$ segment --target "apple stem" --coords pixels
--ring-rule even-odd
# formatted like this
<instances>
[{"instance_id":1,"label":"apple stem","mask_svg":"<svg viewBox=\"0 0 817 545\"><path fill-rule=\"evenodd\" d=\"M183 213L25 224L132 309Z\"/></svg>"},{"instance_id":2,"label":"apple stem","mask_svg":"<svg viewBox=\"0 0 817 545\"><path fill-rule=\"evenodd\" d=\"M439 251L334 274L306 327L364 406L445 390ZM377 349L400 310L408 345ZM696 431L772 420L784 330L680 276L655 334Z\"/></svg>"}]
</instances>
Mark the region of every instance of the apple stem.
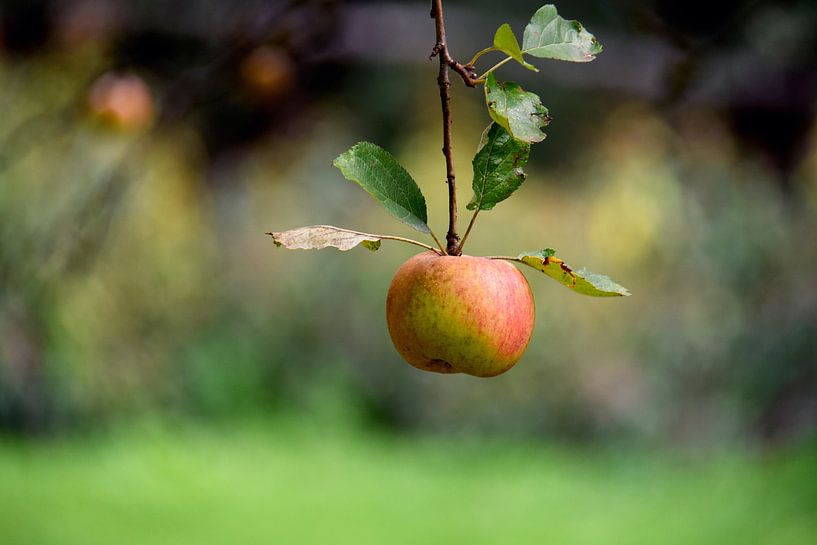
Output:
<instances>
[{"instance_id":1,"label":"apple stem","mask_svg":"<svg viewBox=\"0 0 817 545\"><path fill-rule=\"evenodd\" d=\"M435 19L436 37L436 43L432 51L431 58L438 55L440 68L437 80L441 102L443 126L443 146L442 151L445 157L449 203L449 224L446 236L446 253L450 255L458 255L459 237L456 232L457 212L455 171L452 148L452 117L450 105L450 89L449 66L457 71L463 78L467 85L474 86L471 82L472 71L454 60L449 54L446 38L442 0L432 0L431 17Z\"/></svg>"}]
</instances>

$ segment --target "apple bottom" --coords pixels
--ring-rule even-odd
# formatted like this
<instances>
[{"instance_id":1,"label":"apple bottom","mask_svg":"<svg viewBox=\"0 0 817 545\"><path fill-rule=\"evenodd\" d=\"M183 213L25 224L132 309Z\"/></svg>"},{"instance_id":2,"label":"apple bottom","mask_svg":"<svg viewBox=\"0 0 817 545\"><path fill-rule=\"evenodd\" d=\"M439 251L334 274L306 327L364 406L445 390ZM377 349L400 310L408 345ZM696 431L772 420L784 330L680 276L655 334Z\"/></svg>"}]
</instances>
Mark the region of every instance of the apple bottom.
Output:
<instances>
[{"instance_id":1,"label":"apple bottom","mask_svg":"<svg viewBox=\"0 0 817 545\"><path fill-rule=\"evenodd\" d=\"M521 357L529 342L534 327L534 302L528 283L522 274L508 262L472 256L440 256L433 252L425 252L412 257L399 268L391 284L387 299L387 323L394 347L409 364L423 370L441 373L462 373L482 377L496 376L510 369Z\"/></svg>"}]
</instances>

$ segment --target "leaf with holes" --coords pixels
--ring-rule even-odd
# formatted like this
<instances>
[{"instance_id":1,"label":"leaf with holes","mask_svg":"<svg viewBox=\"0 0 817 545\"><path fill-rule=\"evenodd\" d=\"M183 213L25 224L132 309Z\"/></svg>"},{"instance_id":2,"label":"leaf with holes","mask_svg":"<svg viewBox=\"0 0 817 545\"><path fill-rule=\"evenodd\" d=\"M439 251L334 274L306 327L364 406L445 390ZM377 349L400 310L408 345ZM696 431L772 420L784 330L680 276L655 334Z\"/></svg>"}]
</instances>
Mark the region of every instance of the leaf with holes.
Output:
<instances>
[{"instance_id":1,"label":"leaf with holes","mask_svg":"<svg viewBox=\"0 0 817 545\"><path fill-rule=\"evenodd\" d=\"M514 260L528 265L554 279L577 293L590 296L603 297L630 296L629 291L606 276L590 272L583 268L575 271L560 259L555 257L555 250L548 248L540 251L523 252Z\"/></svg>"},{"instance_id":2,"label":"leaf with holes","mask_svg":"<svg viewBox=\"0 0 817 545\"><path fill-rule=\"evenodd\" d=\"M536 94L524 91L519 85L513 82L498 82L492 72L487 77L485 85L485 97L489 112L493 120L499 124L517 140L529 143L541 142L546 136L542 130L550 121L547 108L542 105L540 99Z\"/></svg>"},{"instance_id":3,"label":"leaf with holes","mask_svg":"<svg viewBox=\"0 0 817 545\"><path fill-rule=\"evenodd\" d=\"M522 53L531 55L535 57L578 62L588 62L594 60L603 49L599 41L578 22L574 20L566 20L558 15L556 8L552 5L545 5L536 12L525 29L523 37Z\"/></svg>"},{"instance_id":4,"label":"leaf with holes","mask_svg":"<svg viewBox=\"0 0 817 545\"><path fill-rule=\"evenodd\" d=\"M523 169L529 158L530 144L516 140L500 125L493 122L483 134L478 151L473 160L473 168L474 176L472 186L475 194L467 206L468 210L490 210L498 203L508 198L525 180Z\"/></svg>"},{"instance_id":5,"label":"leaf with holes","mask_svg":"<svg viewBox=\"0 0 817 545\"><path fill-rule=\"evenodd\" d=\"M493 46L498 50L503 52L526 68L533 71L538 72L538 68L530 64L524 60L522 51L515 35L509 24L505 23L497 29L494 38L494 42Z\"/></svg>"},{"instance_id":6,"label":"leaf with holes","mask_svg":"<svg viewBox=\"0 0 817 545\"><path fill-rule=\"evenodd\" d=\"M360 245L372 251L376 251L380 248L382 237L326 225L319 225L299 228L281 232L268 233L272 238L276 246L293 249L318 250L333 247L343 251L347 251Z\"/></svg>"},{"instance_id":7,"label":"leaf with holes","mask_svg":"<svg viewBox=\"0 0 817 545\"><path fill-rule=\"evenodd\" d=\"M347 179L359 185L386 208L389 213L402 222L423 233L431 233L427 223L427 211L425 199L415 181L396 159L387 151L377 145L367 142L360 142L339 156L333 163Z\"/></svg>"}]
</instances>

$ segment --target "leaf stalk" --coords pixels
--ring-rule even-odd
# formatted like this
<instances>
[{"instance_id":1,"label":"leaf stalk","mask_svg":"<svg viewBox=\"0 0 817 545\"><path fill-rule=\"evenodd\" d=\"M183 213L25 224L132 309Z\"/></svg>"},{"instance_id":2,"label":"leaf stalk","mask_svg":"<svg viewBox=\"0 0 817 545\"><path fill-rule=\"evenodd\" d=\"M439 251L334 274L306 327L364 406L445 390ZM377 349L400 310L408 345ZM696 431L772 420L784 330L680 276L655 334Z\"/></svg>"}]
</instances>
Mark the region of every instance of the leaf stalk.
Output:
<instances>
[{"instance_id":1,"label":"leaf stalk","mask_svg":"<svg viewBox=\"0 0 817 545\"><path fill-rule=\"evenodd\" d=\"M430 235L437 245L442 253L440 254L443 255L447 255L446 248L442 245L440 241L434 233L433 231L429 230Z\"/></svg>"},{"instance_id":2,"label":"leaf stalk","mask_svg":"<svg viewBox=\"0 0 817 545\"><path fill-rule=\"evenodd\" d=\"M483 74L477 78L477 82L484 82L485 78L491 73L503 66L514 59L509 56L492 67Z\"/></svg>"},{"instance_id":3,"label":"leaf stalk","mask_svg":"<svg viewBox=\"0 0 817 545\"><path fill-rule=\"evenodd\" d=\"M474 212L464 235L461 240L457 250L458 255L461 255L463 248L468 237L475 223L477 217L481 209L477 208Z\"/></svg>"},{"instance_id":4,"label":"leaf stalk","mask_svg":"<svg viewBox=\"0 0 817 545\"><path fill-rule=\"evenodd\" d=\"M397 236L385 235L375 235L384 240L390 240L402 242L415 245L437 253L439 255L444 255L442 248L438 249L431 246L415 240ZM436 238L432 233L432 237L436 240Z\"/></svg>"},{"instance_id":5,"label":"leaf stalk","mask_svg":"<svg viewBox=\"0 0 817 545\"><path fill-rule=\"evenodd\" d=\"M497 50L497 48L493 46L484 49L476 53L472 59L465 65L468 67L474 67L479 58L486 54Z\"/></svg>"},{"instance_id":6,"label":"leaf stalk","mask_svg":"<svg viewBox=\"0 0 817 545\"><path fill-rule=\"evenodd\" d=\"M485 258L487 259L500 260L512 261L521 263L525 263L522 260L517 257L507 256L486 256Z\"/></svg>"}]
</instances>

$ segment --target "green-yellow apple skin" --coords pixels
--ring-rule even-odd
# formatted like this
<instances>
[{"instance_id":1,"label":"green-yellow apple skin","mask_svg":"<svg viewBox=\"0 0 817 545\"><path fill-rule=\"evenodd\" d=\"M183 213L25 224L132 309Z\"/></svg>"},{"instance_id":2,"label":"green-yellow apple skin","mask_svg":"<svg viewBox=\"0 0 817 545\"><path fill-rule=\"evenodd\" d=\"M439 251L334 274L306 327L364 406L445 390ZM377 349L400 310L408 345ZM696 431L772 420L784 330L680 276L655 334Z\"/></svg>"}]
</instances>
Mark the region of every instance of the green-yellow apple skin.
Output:
<instances>
[{"instance_id":1,"label":"green-yellow apple skin","mask_svg":"<svg viewBox=\"0 0 817 545\"><path fill-rule=\"evenodd\" d=\"M442 256L429 251L414 256L404 263L395 274L387 296L387 323L394 346L404 359L413 366L423 370L442 373L463 373L480 377L496 376L510 369L520 358L528 345L534 326L534 301L527 280L516 267L505 261L469 256Z\"/></svg>"}]
</instances>

